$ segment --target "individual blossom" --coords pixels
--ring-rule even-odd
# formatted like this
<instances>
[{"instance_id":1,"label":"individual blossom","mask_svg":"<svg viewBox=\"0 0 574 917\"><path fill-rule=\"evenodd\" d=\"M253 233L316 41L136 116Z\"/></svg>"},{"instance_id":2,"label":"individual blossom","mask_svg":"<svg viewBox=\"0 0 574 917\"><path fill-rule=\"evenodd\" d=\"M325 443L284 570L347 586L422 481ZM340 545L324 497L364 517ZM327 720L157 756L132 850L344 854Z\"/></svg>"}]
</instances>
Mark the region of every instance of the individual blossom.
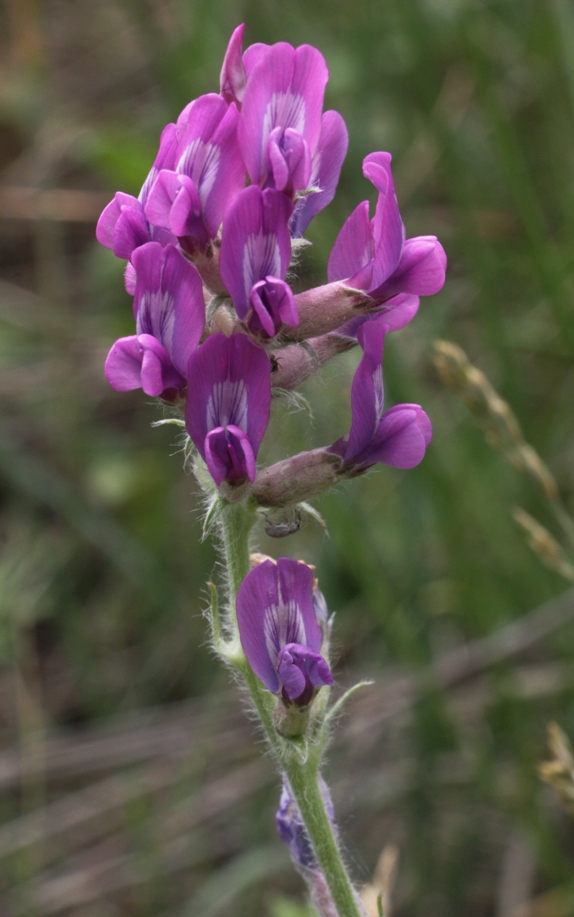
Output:
<instances>
[{"instance_id":1,"label":"individual blossom","mask_svg":"<svg viewBox=\"0 0 574 917\"><path fill-rule=\"evenodd\" d=\"M185 412L187 430L218 487L225 481L233 487L255 479L257 453L269 421L271 397L270 362L265 352L245 335L237 334L227 337L221 333L212 334L191 356L188 365L188 393Z\"/></svg>"},{"instance_id":2,"label":"individual blossom","mask_svg":"<svg viewBox=\"0 0 574 917\"><path fill-rule=\"evenodd\" d=\"M263 187L272 187L291 196L297 191L308 188L311 176L312 159L318 145L321 128L321 116L328 71L323 57L318 50L308 45L295 48L286 43L279 43L265 49L256 51L257 58L249 73L243 99L238 135L242 155L252 182Z\"/></svg>"},{"instance_id":3,"label":"individual blossom","mask_svg":"<svg viewBox=\"0 0 574 917\"><path fill-rule=\"evenodd\" d=\"M195 269L172 244L163 247L157 242L149 242L134 250L132 257L136 275L134 310L137 334L119 339L112 347L106 361L105 370L108 381L117 391L125 391L141 387L147 395L168 397L171 393L184 390L186 383L188 359L198 344L205 327L205 308L201 281Z\"/></svg>"},{"instance_id":4,"label":"individual blossom","mask_svg":"<svg viewBox=\"0 0 574 917\"><path fill-rule=\"evenodd\" d=\"M292 327L298 325L298 315L294 296L285 278L291 255L291 247L288 223L293 210L293 203L285 194L272 189L261 190L255 184L241 191L228 208L223 227L220 257L221 277L231 296L238 317L246 322L253 333L271 337L285 324Z\"/></svg>"},{"instance_id":5,"label":"individual blossom","mask_svg":"<svg viewBox=\"0 0 574 917\"><path fill-rule=\"evenodd\" d=\"M358 474L378 462L405 469L419 465L432 438L432 428L429 418L418 404L399 404L384 412L384 396L382 372L382 357L385 336L389 329L382 318L373 317L358 328L357 337L364 352L354 377L351 396L352 410L352 423L350 432L329 447L329 452L339 455L343 461L341 472L345 474Z\"/></svg>"},{"instance_id":6,"label":"individual blossom","mask_svg":"<svg viewBox=\"0 0 574 917\"><path fill-rule=\"evenodd\" d=\"M182 113L177 125L179 140L175 153L174 164L159 171L149 192L145 208L146 217L153 225L164 227L179 239L182 248L193 256L198 249L202 250L216 237L228 204L245 184L245 168L237 143L238 110L234 104L228 104L219 94L209 93L190 103Z\"/></svg>"},{"instance_id":7,"label":"individual blossom","mask_svg":"<svg viewBox=\"0 0 574 917\"><path fill-rule=\"evenodd\" d=\"M435 236L421 236L405 240L405 230L400 215L390 167L391 154L378 151L366 157L363 163L363 173L375 186L379 192L374 219L369 220L369 204L366 200L356 208L341 229L329 258L328 277L331 282L343 280L351 287L363 290L377 303L382 303L399 294L430 295L439 291L444 284L446 265L446 254Z\"/></svg>"},{"instance_id":8,"label":"individual blossom","mask_svg":"<svg viewBox=\"0 0 574 917\"><path fill-rule=\"evenodd\" d=\"M313 602L313 573L309 567L292 559L281 558L275 563L266 560L250 571L241 585L237 597L237 618L242 647L254 673L272 693L279 694L287 704L306 707L321 686L334 684L327 661L320 654L323 637L321 627L317 620Z\"/></svg>"}]
</instances>

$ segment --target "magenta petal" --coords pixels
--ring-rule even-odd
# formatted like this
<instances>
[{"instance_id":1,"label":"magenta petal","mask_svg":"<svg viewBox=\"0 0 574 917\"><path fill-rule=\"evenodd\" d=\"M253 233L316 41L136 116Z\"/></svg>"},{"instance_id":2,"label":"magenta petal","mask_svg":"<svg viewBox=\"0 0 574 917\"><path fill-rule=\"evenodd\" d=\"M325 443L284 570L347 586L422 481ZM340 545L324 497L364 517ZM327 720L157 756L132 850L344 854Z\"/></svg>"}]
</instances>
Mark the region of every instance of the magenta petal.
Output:
<instances>
[{"instance_id":1,"label":"magenta petal","mask_svg":"<svg viewBox=\"0 0 574 917\"><path fill-rule=\"evenodd\" d=\"M237 142L237 126L239 115L234 104L228 105L221 96L212 93L201 97L193 103L189 110L187 124L179 147L176 171L193 181L201 202L202 214L209 238L215 238L228 204L245 184L245 168Z\"/></svg>"},{"instance_id":2,"label":"magenta petal","mask_svg":"<svg viewBox=\"0 0 574 917\"><path fill-rule=\"evenodd\" d=\"M382 320L387 326L389 331L399 330L409 323L416 314L419 308L420 301L418 296L407 293L402 293L386 301L384 310L379 314Z\"/></svg>"},{"instance_id":3,"label":"magenta petal","mask_svg":"<svg viewBox=\"0 0 574 917\"><path fill-rule=\"evenodd\" d=\"M323 55L315 48L309 45L303 45L295 49L295 56L291 88L295 98L299 96L303 98L305 107L304 126L303 130L295 123L286 123L284 127L293 127L301 132L305 138L312 152L316 149L319 139L321 128L321 118L326 84L329 76L328 69ZM290 110L291 119L295 120L292 104Z\"/></svg>"},{"instance_id":4,"label":"magenta petal","mask_svg":"<svg viewBox=\"0 0 574 917\"><path fill-rule=\"evenodd\" d=\"M251 45L247 48L243 55L243 62L247 76L248 78L254 66L261 57L269 50L271 46L265 43L258 42Z\"/></svg>"},{"instance_id":5,"label":"magenta petal","mask_svg":"<svg viewBox=\"0 0 574 917\"><path fill-rule=\"evenodd\" d=\"M113 252L117 257L130 259L134 250L150 241L150 228L144 214L141 205L138 201L138 208L123 206L114 230Z\"/></svg>"},{"instance_id":6,"label":"magenta petal","mask_svg":"<svg viewBox=\"0 0 574 917\"><path fill-rule=\"evenodd\" d=\"M387 326L388 332L399 330L409 323L418 311L420 301L418 296L410 294L400 294L384 302L384 306L374 312L357 316L336 330L338 334L357 339L359 327L371 322L379 322Z\"/></svg>"},{"instance_id":7,"label":"magenta petal","mask_svg":"<svg viewBox=\"0 0 574 917\"><path fill-rule=\"evenodd\" d=\"M161 170L173 170L175 164L175 160L179 138L179 133L175 124L169 123L164 128L161 135L160 140L159 150L151 170L148 174L140 192L139 199L144 209L147 202L148 196L157 176Z\"/></svg>"},{"instance_id":8,"label":"magenta petal","mask_svg":"<svg viewBox=\"0 0 574 917\"><path fill-rule=\"evenodd\" d=\"M276 670L276 655L274 646L270 653L266 633L270 625L266 625L266 621L271 620L273 613L277 616L280 611L277 566L270 561L264 561L248 573L238 591L236 602L237 619L241 643L248 661L254 673L272 693L278 693L280 685Z\"/></svg>"},{"instance_id":9,"label":"magenta petal","mask_svg":"<svg viewBox=\"0 0 574 917\"><path fill-rule=\"evenodd\" d=\"M172 205L181 189L181 185L178 174L171 170L162 170L158 174L149 192L145 208L146 217L153 225L169 229Z\"/></svg>"},{"instance_id":10,"label":"magenta petal","mask_svg":"<svg viewBox=\"0 0 574 917\"><path fill-rule=\"evenodd\" d=\"M129 391L141 387L142 349L138 340L138 335L118 339L112 346L105 363L105 375L110 385L117 391Z\"/></svg>"},{"instance_id":11,"label":"magenta petal","mask_svg":"<svg viewBox=\"0 0 574 917\"><path fill-rule=\"evenodd\" d=\"M207 240L208 236L201 216L202 208L198 193L192 180L184 175L178 175L179 187L175 195L169 217L170 229L178 238L191 237L202 242Z\"/></svg>"},{"instance_id":12,"label":"magenta petal","mask_svg":"<svg viewBox=\"0 0 574 917\"><path fill-rule=\"evenodd\" d=\"M226 102L241 103L244 94L246 83L246 76L245 69L242 59L242 46L244 30L244 24L240 24L232 33L224 59L220 79L220 92Z\"/></svg>"},{"instance_id":13,"label":"magenta petal","mask_svg":"<svg viewBox=\"0 0 574 917\"><path fill-rule=\"evenodd\" d=\"M367 289L370 284L373 253L373 246L368 201L363 201L353 212L341 228L329 257L327 268L327 274L329 282L352 279L352 285L360 289Z\"/></svg>"},{"instance_id":14,"label":"magenta petal","mask_svg":"<svg viewBox=\"0 0 574 917\"><path fill-rule=\"evenodd\" d=\"M295 191L304 189L308 186L311 174L311 156L308 144L298 132L289 128L283 132L281 128L276 128L271 133L268 140L266 153L267 185L292 196Z\"/></svg>"},{"instance_id":15,"label":"magenta petal","mask_svg":"<svg viewBox=\"0 0 574 917\"><path fill-rule=\"evenodd\" d=\"M223 220L228 206L244 187L246 179L246 171L237 140L237 131L239 115L235 105L231 105L214 135L209 155L205 158L200 178L199 191L203 206L204 219L211 238L215 238Z\"/></svg>"},{"instance_id":16,"label":"magenta petal","mask_svg":"<svg viewBox=\"0 0 574 917\"><path fill-rule=\"evenodd\" d=\"M295 328L298 324L299 320L295 298L287 282L269 276L254 285L249 298L249 304L252 310L248 323L250 330L257 334L263 331L269 337L274 336L284 323Z\"/></svg>"},{"instance_id":17,"label":"magenta petal","mask_svg":"<svg viewBox=\"0 0 574 917\"><path fill-rule=\"evenodd\" d=\"M375 298L382 298L386 299L399 293L410 293L420 295L431 295L439 291L444 285L446 266L446 255L442 246L434 236L423 236L406 240L400 261L394 273L378 290L371 294Z\"/></svg>"},{"instance_id":18,"label":"magenta petal","mask_svg":"<svg viewBox=\"0 0 574 917\"><path fill-rule=\"evenodd\" d=\"M383 415L376 434L369 448L359 457L361 464L365 465L380 462L399 468L406 469L413 468L421 462L432 437L432 428L430 420L420 406L403 404L393 407Z\"/></svg>"},{"instance_id":19,"label":"magenta petal","mask_svg":"<svg viewBox=\"0 0 574 917\"><path fill-rule=\"evenodd\" d=\"M208 433L205 442L205 460L211 475L218 486L225 480L231 485L238 486L247 480L254 481L256 472L256 465L252 447L246 434L236 426L230 425L226 427L219 427Z\"/></svg>"},{"instance_id":20,"label":"magenta petal","mask_svg":"<svg viewBox=\"0 0 574 917\"><path fill-rule=\"evenodd\" d=\"M140 206L138 200L131 195L121 192L117 192L112 200L104 209L98 221L96 229L96 238L101 245L113 250L114 240L114 232L116 224L122 210L122 206L136 208Z\"/></svg>"},{"instance_id":21,"label":"magenta petal","mask_svg":"<svg viewBox=\"0 0 574 917\"><path fill-rule=\"evenodd\" d=\"M277 693L281 685L276 671L281 651L287 644L296 644L316 653L321 649L321 630L315 618L312 599L313 575L309 567L291 559L280 558L276 564L266 561L254 568L245 578L238 592L236 605L240 639L247 658L254 672L272 693Z\"/></svg>"},{"instance_id":22,"label":"magenta petal","mask_svg":"<svg viewBox=\"0 0 574 917\"><path fill-rule=\"evenodd\" d=\"M281 691L286 700L305 707L312 699L317 689L325 685L333 685L333 679L327 662L320 654L313 651L307 647L291 643L284 646L279 653L277 666L279 678L281 682Z\"/></svg>"},{"instance_id":23,"label":"magenta petal","mask_svg":"<svg viewBox=\"0 0 574 917\"><path fill-rule=\"evenodd\" d=\"M272 189L263 191L253 184L239 193L227 210L223 227L220 255L220 268L221 276L231 296L238 315L242 319L246 317L249 309L249 297L253 286L268 275L283 279L290 261L291 247L288 224L293 208L292 202L286 195Z\"/></svg>"},{"instance_id":24,"label":"magenta petal","mask_svg":"<svg viewBox=\"0 0 574 917\"><path fill-rule=\"evenodd\" d=\"M179 375L185 377L189 358L199 343L205 324L205 307L201 280L195 269L172 244L164 248L158 243L152 242L137 249L132 256L137 279L134 304L136 311L136 325L138 334L152 335L165 347Z\"/></svg>"},{"instance_id":25,"label":"magenta petal","mask_svg":"<svg viewBox=\"0 0 574 917\"><path fill-rule=\"evenodd\" d=\"M161 287L162 291L160 319L161 331L161 339L170 354L173 364L182 376L186 375L189 358L198 346L205 327L205 305L201 280L195 268L181 254L174 246L168 246L164 249Z\"/></svg>"},{"instance_id":26,"label":"magenta petal","mask_svg":"<svg viewBox=\"0 0 574 917\"><path fill-rule=\"evenodd\" d=\"M354 376L351 395L352 413L352 424L344 456L345 462L352 464L355 457L361 453L371 442L376 432L383 410L384 394L382 372L383 347L387 328L382 322L368 322L358 329L357 336L364 353Z\"/></svg>"},{"instance_id":27,"label":"magenta petal","mask_svg":"<svg viewBox=\"0 0 574 917\"><path fill-rule=\"evenodd\" d=\"M166 388L183 388L185 381L172 365L167 351L160 342L150 335L143 334L119 339L113 344L106 361L105 373L110 385L118 391L127 391L141 387L148 396L159 396Z\"/></svg>"},{"instance_id":28,"label":"magenta petal","mask_svg":"<svg viewBox=\"0 0 574 917\"><path fill-rule=\"evenodd\" d=\"M124 284L125 288L129 295L134 296L136 288L136 275L135 270L132 264L128 262L125 269L124 274Z\"/></svg>"},{"instance_id":29,"label":"magenta petal","mask_svg":"<svg viewBox=\"0 0 574 917\"><path fill-rule=\"evenodd\" d=\"M348 134L344 120L337 111L328 111L322 115L319 143L313 158L309 185L317 190L310 194L305 195L298 201L291 223L291 233L296 238L301 237L314 216L329 204L334 197L342 166L348 147Z\"/></svg>"},{"instance_id":30,"label":"magenta petal","mask_svg":"<svg viewBox=\"0 0 574 917\"><path fill-rule=\"evenodd\" d=\"M289 643L300 643L319 653L322 642L322 634L320 626L316 619L312 596L313 576L311 569L305 564L286 558L279 558L276 565L278 573L280 597L287 609L294 603L302 618L304 634L304 640L298 639L296 635L299 631L298 627L286 626L280 636L284 641L283 645Z\"/></svg>"},{"instance_id":31,"label":"magenta petal","mask_svg":"<svg viewBox=\"0 0 574 917\"><path fill-rule=\"evenodd\" d=\"M373 226L374 247L373 270L370 290L378 287L393 273L399 263L405 238L404 226L400 216L390 165L392 156L384 151L368 155L363 162L363 172L366 178L372 181L379 193Z\"/></svg>"},{"instance_id":32,"label":"magenta petal","mask_svg":"<svg viewBox=\"0 0 574 917\"><path fill-rule=\"evenodd\" d=\"M266 154L269 135L276 128L286 129L291 128L298 132L308 144L311 156L315 150L319 138L324 91L328 75L324 59L318 50L307 45L295 49L286 43L278 43L261 54L249 73L238 131L239 143L247 169L253 183L258 184L264 180L266 171Z\"/></svg>"},{"instance_id":33,"label":"magenta petal","mask_svg":"<svg viewBox=\"0 0 574 917\"><path fill-rule=\"evenodd\" d=\"M247 434L255 458L268 423L271 398L271 386L270 382L271 364L265 352L245 335L237 334L230 337L219 333L211 335L191 356L188 365L188 395L186 407L186 425L190 436L200 453L205 459L205 438L210 431L221 426L236 426Z\"/></svg>"}]
</instances>

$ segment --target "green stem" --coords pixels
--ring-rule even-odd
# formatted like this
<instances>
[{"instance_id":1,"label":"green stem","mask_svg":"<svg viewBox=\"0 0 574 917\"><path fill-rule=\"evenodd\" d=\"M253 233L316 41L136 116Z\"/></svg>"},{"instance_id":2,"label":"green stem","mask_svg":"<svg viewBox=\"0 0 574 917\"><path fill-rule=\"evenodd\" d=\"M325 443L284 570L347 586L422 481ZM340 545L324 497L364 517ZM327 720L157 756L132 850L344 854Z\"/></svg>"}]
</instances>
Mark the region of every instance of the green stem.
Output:
<instances>
[{"instance_id":1,"label":"green stem","mask_svg":"<svg viewBox=\"0 0 574 917\"><path fill-rule=\"evenodd\" d=\"M235 601L239 587L250 569L249 548L249 538L251 530L256 520L256 507L248 503L229 503L222 508L220 518L220 533L223 546L229 598L229 612L234 632L237 630L235 610Z\"/></svg>"},{"instance_id":2,"label":"green stem","mask_svg":"<svg viewBox=\"0 0 574 917\"><path fill-rule=\"evenodd\" d=\"M311 746L310 753L303 762L299 747L292 741L281 737L274 726L273 715L276 700L257 678L244 658L235 662L243 676L279 767L286 775L312 844L320 867L340 917L362 917L352 885L345 869L318 782L320 758L320 745ZM255 520L256 509L248 504L228 504L223 510L220 519L220 529L228 580L230 616L236 631L235 600L240 584L249 571L249 536Z\"/></svg>"},{"instance_id":3,"label":"green stem","mask_svg":"<svg viewBox=\"0 0 574 917\"><path fill-rule=\"evenodd\" d=\"M281 762L313 846L319 864L340 917L361 917L354 891L342 861L339 849L318 783L318 767L311 762L303 764L293 759Z\"/></svg>"}]
</instances>

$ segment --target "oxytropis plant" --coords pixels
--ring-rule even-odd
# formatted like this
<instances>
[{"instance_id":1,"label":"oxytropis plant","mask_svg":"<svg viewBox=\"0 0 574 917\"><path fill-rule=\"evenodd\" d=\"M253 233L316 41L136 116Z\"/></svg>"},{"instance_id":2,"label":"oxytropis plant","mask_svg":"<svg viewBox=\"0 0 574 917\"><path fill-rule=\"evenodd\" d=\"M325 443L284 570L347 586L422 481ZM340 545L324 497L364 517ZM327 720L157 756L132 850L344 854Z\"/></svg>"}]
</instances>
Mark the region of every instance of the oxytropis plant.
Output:
<instances>
[{"instance_id":1,"label":"oxytropis plant","mask_svg":"<svg viewBox=\"0 0 574 917\"><path fill-rule=\"evenodd\" d=\"M309 886L312 901L322 917L357 917L365 912L342 862L329 792L321 776L321 759L328 741L329 723L345 698L330 704L332 677L329 657L330 619L311 566L286 558L272 559L250 554L249 537L259 512L292 506L274 534L288 534L309 506L307 500L381 462L408 470L421 462L431 438L431 423L419 404L384 406L382 364L385 337L414 318L421 296L436 293L444 284L446 256L434 235L406 239L392 179L390 153L377 151L364 158L363 173L379 192L373 218L367 201L358 205L342 227L328 260L326 285L295 294L285 277L312 218L333 199L349 141L342 115L322 109L328 72L323 55L311 46L253 44L242 53L243 25L232 36L223 63L219 94L211 93L192 101L162 132L158 154L138 198L119 191L103 212L97 227L97 240L127 262L124 284L133 298L135 334L115 341L106 360L106 378L118 392L137 388L168 403L187 434L186 448L206 497L205 529L220 539L226 600L220 612L216 588L210 585L213 648L246 684L284 783L276 825ZM294 389L331 359L357 345L363 351L350 392L352 415L350 431L329 445L286 458L266 468L257 468L257 456L269 422L273 393Z\"/></svg>"}]
</instances>

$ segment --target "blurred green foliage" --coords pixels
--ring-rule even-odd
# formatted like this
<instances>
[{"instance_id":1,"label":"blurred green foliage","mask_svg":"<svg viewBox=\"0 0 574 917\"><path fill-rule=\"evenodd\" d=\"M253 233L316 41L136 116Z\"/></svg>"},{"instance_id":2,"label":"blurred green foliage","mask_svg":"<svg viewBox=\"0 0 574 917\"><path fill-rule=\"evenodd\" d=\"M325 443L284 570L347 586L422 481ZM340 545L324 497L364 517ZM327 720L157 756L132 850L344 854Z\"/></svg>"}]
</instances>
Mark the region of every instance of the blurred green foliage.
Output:
<instances>
[{"instance_id":1,"label":"blurred green foliage","mask_svg":"<svg viewBox=\"0 0 574 917\"><path fill-rule=\"evenodd\" d=\"M568 0L369 0L355 7L341 1L167 0L6 0L1 16L0 120L2 188L89 191L83 211L67 221L33 211L16 217L0 193L0 400L0 487L2 496L0 574L1 727L4 747L25 743L58 726L104 722L110 715L222 691L228 684L206 647L205 582L218 574L213 547L201 541L198 489L182 468L181 444L173 427L150 428L163 411L138 392L121 395L108 389L101 368L108 348L133 322L120 264L92 238L98 208L118 189L136 194L152 160L160 130L194 96L217 89L222 57L233 27L245 20L247 41L311 43L325 53L331 72L326 105L343 113L351 142L336 199L308 229L313 246L301 261L300 288L324 281L327 254L344 219L373 189L361 176L361 159L372 150L391 150L398 195L408 235L437 233L450 257L445 291L423 302L417 320L388 342L385 359L386 403L419 401L434 421L434 443L421 467L407 473L381 468L316 501L331 534L310 523L279 545L260 532L260 549L313 561L331 609L337 610L338 678L383 677L386 670L420 672L445 651L492 633L566 587L530 551L510 515L517 503L560 537L540 490L492 451L461 401L440 383L430 363L432 343L438 337L457 341L513 407L526 437L553 471L566 507L573 511L574 268L574 10ZM536 778L548 719L557 719L574 735L574 625L564 627L527 657L530 675L521 681L513 660L494 667L469 700L468 720L444 690L423 691L397 753L404 790L362 799L360 768L345 783L369 816L343 824L359 877L367 882L383 844L396 841L402 850L395 912L402 915L511 914L506 884L514 850L523 851L528 898L558 888L544 915L567 914L574 834ZM272 835L273 789L241 821L254 852L216 862L184 899L161 874L153 806L144 798L126 816L134 851L154 878L125 911L109 897L92 914L165 914L225 912L291 917L304 911L275 892L276 848L262 849ZM267 463L294 451L333 441L348 429L350 381L359 355L351 352L305 386L313 419L279 401L260 459ZM2 803L5 820L44 804L40 782ZM345 774L346 755L336 750L332 775ZM233 893L219 900L218 884L230 882ZM34 876L34 861L11 871ZM369 763L376 765L382 750L375 744Z\"/></svg>"}]
</instances>

